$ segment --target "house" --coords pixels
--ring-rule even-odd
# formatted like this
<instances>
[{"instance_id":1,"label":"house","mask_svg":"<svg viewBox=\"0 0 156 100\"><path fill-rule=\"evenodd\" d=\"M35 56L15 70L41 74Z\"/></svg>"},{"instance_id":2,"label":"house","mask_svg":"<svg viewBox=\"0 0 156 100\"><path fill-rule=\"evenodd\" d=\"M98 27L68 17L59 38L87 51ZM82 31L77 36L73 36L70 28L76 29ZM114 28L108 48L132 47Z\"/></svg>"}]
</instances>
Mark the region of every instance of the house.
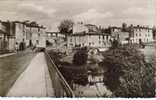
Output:
<instances>
[{"instance_id":1,"label":"house","mask_svg":"<svg viewBox=\"0 0 156 100\"><path fill-rule=\"evenodd\" d=\"M154 25L153 30L153 38L155 42L156 40L156 27Z\"/></svg>"},{"instance_id":2,"label":"house","mask_svg":"<svg viewBox=\"0 0 156 100\"><path fill-rule=\"evenodd\" d=\"M112 27L109 27L110 31L110 35L111 34L118 32L121 32L122 31L122 27L111 26Z\"/></svg>"},{"instance_id":3,"label":"house","mask_svg":"<svg viewBox=\"0 0 156 100\"><path fill-rule=\"evenodd\" d=\"M142 42L145 43L149 43L154 41L153 36L153 29L148 27L141 26L137 25L139 26L134 26L131 28L130 35L131 35L130 38L131 42L134 43L138 43Z\"/></svg>"},{"instance_id":4,"label":"house","mask_svg":"<svg viewBox=\"0 0 156 100\"><path fill-rule=\"evenodd\" d=\"M6 32L6 28L3 24L1 20L0 23L0 50L5 50L6 49L5 42L5 36L7 33Z\"/></svg>"},{"instance_id":5,"label":"house","mask_svg":"<svg viewBox=\"0 0 156 100\"><path fill-rule=\"evenodd\" d=\"M130 33L125 31L123 31L123 27L119 27L113 26L111 27L109 27L110 32L109 30L110 33L109 33L113 39L114 39L118 40L121 44L125 44L129 43L129 41Z\"/></svg>"},{"instance_id":6,"label":"house","mask_svg":"<svg viewBox=\"0 0 156 100\"><path fill-rule=\"evenodd\" d=\"M26 26L23 22L17 21L13 21L15 22L11 22L13 23L13 27L10 29L12 29L13 35L15 38L15 42L19 44L22 42L25 42L27 46L26 32Z\"/></svg>"},{"instance_id":7,"label":"house","mask_svg":"<svg viewBox=\"0 0 156 100\"><path fill-rule=\"evenodd\" d=\"M112 37L113 38L117 40L122 44L126 44L129 43L130 33L129 32L125 32L119 31L120 32L115 32L111 35Z\"/></svg>"},{"instance_id":8,"label":"house","mask_svg":"<svg viewBox=\"0 0 156 100\"><path fill-rule=\"evenodd\" d=\"M86 47L84 46L93 47L109 47L111 45L110 42L111 36L106 34L98 33L80 33L78 34L73 34L67 37L67 45L69 48L78 47Z\"/></svg>"},{"instance_id":9,"label":"house","mask_svg":"<svg viewBox=\"0 0 156 100\"><path fill-rule=\"evenodd\" d=\"M23 42L24 43L26 47L33 45L35 45L37 40L40 44L41 41L45 40L45 27L41 26L38 25L38 24L22 22L18 21L0 21L0 38L1 36L0 43L1 46L0 47L2 47L8 50L15 50L15 45L16 43L19 44Z\"/></svg>"},{"instance_id":10,"label":"house","mask_svg":"<svg viewBox=\"0 0 156 100\"><path fill-rule=\"evenodd\" d=\"M105 33L101 33L96 25L88 24L84 24L81 22L82 23L78 23L73 26L73 34L69 35L67 38L67 46L68 48L79 47L86 47L84 46L91 47L109 47L111 45L110 41L111 37L110 35Z\"/></svg>"},{"instance_id":11,"label":"house","mask_svg":"<svg viewBox=\"0 0 156 100\"><path fill-rule=\"evenodd\" d=\"M15 47L11 44L15 44L14 43L13 31L10 29L13 27L13 23L12 23L9 21L0 21L0 25L1 23L0 28L2 34L1 35L1 46L3 50L13 50L14 48Z\"/></svg>"},{"instance_id":12,"label":"house","mask_svg":"<svg viewBox=\"0 0 156 100\"><path fill-rule=\"evenodd\" d=\"M98 31L98 27L95 25L89 24L85 24L81 22L79 22L73 25L73 34L81 33L85 32L86 33L97 32Z\"/></svg>"},{"instance_id":13,"label":"house","mask_svg":"<svg viewBox=\"0 0 156 100\"><path fill-rule=\"evenodd\" d=\"M155 41L153 40L154 36L153 29L148 27L142 26L138 26L140 25L135 26L131 25L127 27L126 23L125 25L124 23L122 27L110 27L110 33L112 37L119 40L121 44L125 44L130 42L131 43L137 43L137 44L141 42L144 43L149 43Z\"/></svg>"},{"instance_id":14,"label":"house","mask_svg":"<svg viewBox=\"0 0 156 100\"><path fill-rule=\"evenodd\" d=\"M46 28L37 24L36 22L32 22L28 23L27 21L26 26L26 37L27 43L29 46L33 46L41 44L44 44L45 46L46 40L46 34L45 30ZM42 43L43 42L45 43Z\"/></svg>"}]
</instances>

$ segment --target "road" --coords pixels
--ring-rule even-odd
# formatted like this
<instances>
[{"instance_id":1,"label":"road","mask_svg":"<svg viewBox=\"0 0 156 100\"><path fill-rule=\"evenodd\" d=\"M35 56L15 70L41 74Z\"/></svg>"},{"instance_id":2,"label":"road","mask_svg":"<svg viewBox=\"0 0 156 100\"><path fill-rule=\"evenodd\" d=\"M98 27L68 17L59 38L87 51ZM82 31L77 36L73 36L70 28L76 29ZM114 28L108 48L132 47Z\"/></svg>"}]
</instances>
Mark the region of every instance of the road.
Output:
<instances>
[{"instance_id":1,"label":"road","mask_svg":"<svg viewBox=\"0 0 156 100\"><path fill-rule=\"evenodd\" d=\"M31 50L25 50L27 51L19 52L18 53L13 55L0 57L0 96L5 96L8 91L11 87L15 81L19 76L27 67L30 62L35 55Z\"/></svg>"},{"instance_id":2,"label":"road","mask_svg":"<svg viewBox=\"0 0 156 100\"><path fill-rule=\"evenodd\" d=\"M27 97L41 97L54 96L54 93L51 82L46 61L45 58L44 53L38 53L33 59L27 68L20 76L16 81L12 88L10 90L7 95L9 97L24 97L22 96Z\"/></svg>"}]
</instances>

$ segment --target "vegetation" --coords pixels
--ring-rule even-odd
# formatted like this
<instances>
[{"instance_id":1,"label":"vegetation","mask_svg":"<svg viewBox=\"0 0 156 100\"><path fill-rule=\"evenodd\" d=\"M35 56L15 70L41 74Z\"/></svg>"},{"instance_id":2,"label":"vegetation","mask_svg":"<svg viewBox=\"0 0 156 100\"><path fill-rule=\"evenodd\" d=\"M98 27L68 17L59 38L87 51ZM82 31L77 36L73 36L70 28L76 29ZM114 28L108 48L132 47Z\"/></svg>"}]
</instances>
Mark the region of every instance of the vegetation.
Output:
<instances>
[{"instance_id":1,"label":"vegetation","mask_svg":"<svg viewBox=\"0 0 156 100\"><path fill-rule=\"evenodd\" d=\"M74 22L73 21L69 19L64 19L66 20L61 21L60 26L59 24L58 28L60 32L60 33L65 34L66 38L67 36L68 35L72 34L73 29L72 31Z\"/></svg>"},{"instance_id":2,"label":"vegetation","mask_svg":"<svg viewBox=\"0 0 156 100\"><path fill-rule=\"evenodd\" d=\"M80 85L84 85L88 84L88 82L87 69L86 69L84 64L87 62L87 56L86 51L84 48L82 49L75 54L77 56L73 56L75 57L73 61L73 63L63 62L59 60L64 56L58 52L50 51L49 53L51 57L54 61L57 66L60 66L59 69L66 80L70 85L72 87L73 87L73 83L79 84Z\"/></svg>"},{"instance_id":3,"label":"vegetation","mask_svg":"<svg viewBox=\"0 0 156 100\"><path fill-rule=\"evenodd\" d=\"M74 67L72 64L68 66L65 66L65 65L60 69L67 82L69 83L71 87L73 87L73 83L79 84L80 85L84 85L84 86L88 84L87 70L83 67L85 66L81 66L77 67L78 66Z\"/></svg>"},{"instance_id":4,"label":"vegetation","mask_svg":"<svg viewBox=\"0 0 156 100\"><path fill-rule=\"evenodd\" d=\"M154 68L152 64L146 62L144 57L135 47L131 46L120 46L115 45L115 47L111 47L108 51L105 52L104 56L105 58L101 64L102 66L105 70L104 77L105 77L104 82L107 87L111 90L116 97L154 97L155 95L155 83L154 76L155 72Z\"/></svg>"},{"instance_id":5,"label":"vegetation","mask_svg":"<svg viewBox=\"0 0 156 100\"><path fill-rule=\"evenodd\" d=\"M82 48L81 50L77 51L74 55L73 60L73 64L78 65L83 65L87 63L87 61L88 57L86 48Z\"/></svg>"},{"instance_id":6,"label":"vegetation","mask_svg":"<svg viewBox=\"0 0 156 100\"><path fill-rule=\"evenodd\" d=\"M59 52L55 52L51 50L51 51L48 52L50 56L53 60L56 65L58 66L61 61L60 60L63 56L63 54Z\"/></svg>"}]
</instances>

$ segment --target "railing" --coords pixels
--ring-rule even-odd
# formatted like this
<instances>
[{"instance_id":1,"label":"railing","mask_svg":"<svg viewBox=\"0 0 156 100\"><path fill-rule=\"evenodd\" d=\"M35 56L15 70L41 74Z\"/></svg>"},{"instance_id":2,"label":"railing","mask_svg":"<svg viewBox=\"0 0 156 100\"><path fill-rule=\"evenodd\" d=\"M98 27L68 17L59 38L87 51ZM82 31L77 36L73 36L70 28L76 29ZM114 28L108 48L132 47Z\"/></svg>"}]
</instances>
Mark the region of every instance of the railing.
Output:
<instances>
[{"instance_id":1,"label":"railing","mask_svg":"<svg viewBox=\"0 0 156 100\"><path fill-rule=\"evenodd\" d=\"M47 62L48 68L52 82L53 88L54 88L54 92L56 97L75 97L74 93L64 78L60 72L57 67L54 63L50 56L49 55L47 51L45 51L46 58Z\"/></svg>"}]
</instances>

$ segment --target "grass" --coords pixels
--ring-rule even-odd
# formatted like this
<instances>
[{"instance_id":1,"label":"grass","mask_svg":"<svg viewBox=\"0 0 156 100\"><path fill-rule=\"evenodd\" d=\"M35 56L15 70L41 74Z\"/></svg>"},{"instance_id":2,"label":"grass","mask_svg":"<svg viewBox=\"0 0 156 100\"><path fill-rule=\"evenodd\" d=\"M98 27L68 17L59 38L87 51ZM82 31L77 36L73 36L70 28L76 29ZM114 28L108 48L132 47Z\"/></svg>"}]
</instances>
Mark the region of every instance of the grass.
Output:
<instances>
[{"instance_id":1,"label":"grass","mask_svg":"<svg viewBox=\"0 0 156 100\"><path fill-rule=\"evenodd\" d=\"M6 94L14 83L18 77L25 69L28 65L35 54L33 54L33 53L29 51L24 51L26 52L21 52L11 56L0 58L0 96L5 96Z\"/></svg>"}]
</instances>

